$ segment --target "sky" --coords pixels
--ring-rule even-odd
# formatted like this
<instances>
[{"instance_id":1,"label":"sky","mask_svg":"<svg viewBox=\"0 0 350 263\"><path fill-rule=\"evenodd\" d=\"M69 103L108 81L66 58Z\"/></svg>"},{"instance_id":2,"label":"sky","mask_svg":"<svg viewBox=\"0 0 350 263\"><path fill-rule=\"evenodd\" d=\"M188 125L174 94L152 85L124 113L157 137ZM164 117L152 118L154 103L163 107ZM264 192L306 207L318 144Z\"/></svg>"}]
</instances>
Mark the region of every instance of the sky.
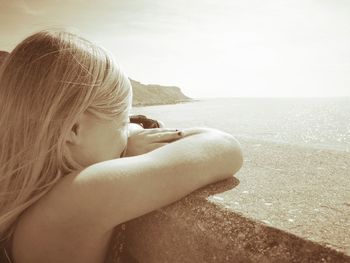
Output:
<instances>
[{"instance_id":1,"label":"sky","mask_svg":"<svg viewBox=\"0 0 350 263\"><path fill-rule=\"evenodd\" d=\"M39 30L52 27L66 28L110 50L130 78L146 84L156 84L178 86L188 96L197 98L206 97L307 97L350 96L350 1L345 0L172 0L32 0L0 0L0 50L11 51L22 39Z\"/></svg>"}]
</instances>

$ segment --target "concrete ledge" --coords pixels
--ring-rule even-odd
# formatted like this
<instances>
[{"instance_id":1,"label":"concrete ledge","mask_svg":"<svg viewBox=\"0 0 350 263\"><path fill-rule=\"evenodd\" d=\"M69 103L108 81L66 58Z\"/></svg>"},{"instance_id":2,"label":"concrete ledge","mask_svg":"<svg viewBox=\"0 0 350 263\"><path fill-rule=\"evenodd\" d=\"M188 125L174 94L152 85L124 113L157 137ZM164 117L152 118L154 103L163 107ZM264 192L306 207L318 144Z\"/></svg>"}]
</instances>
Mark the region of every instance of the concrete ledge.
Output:
<instances>
[{"instance_id":1,"label":"concrete ledge","mask_svg":"<svg viewBox=\"0 0 350 263\"><path fill-rule=\"evenodd\" d=\"M199 189L181 200L168 206L128 222L126 229L126 247L139 263L178 262L350 262L350 202L349 153L307 148L240 139L246 157L244 167L236 176L224 181Z\"/></svg>"}]
</instances>

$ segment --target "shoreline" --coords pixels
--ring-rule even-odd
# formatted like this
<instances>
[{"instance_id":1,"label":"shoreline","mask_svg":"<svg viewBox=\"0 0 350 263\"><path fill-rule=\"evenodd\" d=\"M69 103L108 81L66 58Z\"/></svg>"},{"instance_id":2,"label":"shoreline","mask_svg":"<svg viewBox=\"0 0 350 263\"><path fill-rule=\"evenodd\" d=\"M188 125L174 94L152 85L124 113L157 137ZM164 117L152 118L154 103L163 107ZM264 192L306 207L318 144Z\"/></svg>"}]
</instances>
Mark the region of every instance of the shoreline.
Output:
<instances>
[{"instance_id":1,"label":"shoreline","mask_svg":"<svg viewBox=\"0 0 350 263\"><path fill-rule=\"evenodd\" d=\"M187 100L179 100L168 102L170 101L164 102L157 102L151 103L153 102L147 102L143 103L139 102L132 105L132 107L137 107L137 108L141 107L154 106L159 106L170 105L181 104L193 102L198 101L200 100L194 99L189 99Z\"/></svg>"}]
</instances>

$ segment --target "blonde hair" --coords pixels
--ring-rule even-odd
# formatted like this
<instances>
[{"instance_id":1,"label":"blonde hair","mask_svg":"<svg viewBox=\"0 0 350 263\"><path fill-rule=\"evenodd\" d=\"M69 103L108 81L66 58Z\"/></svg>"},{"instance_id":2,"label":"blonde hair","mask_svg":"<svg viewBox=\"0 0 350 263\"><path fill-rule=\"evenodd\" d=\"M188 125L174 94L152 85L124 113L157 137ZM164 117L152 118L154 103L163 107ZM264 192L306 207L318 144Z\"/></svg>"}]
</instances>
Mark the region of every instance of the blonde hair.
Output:
<instances>
[{"instance_id":1,"label":"blonde hair","mask_svg":"<svg viewBox=\"0 0 350 263\"><path fill-rule=\"evenodd\" d=\"M129 80L116 63L112 55L103 48L73 33L56 29L40 31L30 36L17 45L0 67L0 222L0 237L6 240L13 232L14 224L21 213L44 195L63 177L71 172L83 169L69 154L65 145L65 139L78 118L83 112L87 111L101 118L112 119L125 112L129 113L132 97L131 85Z\"/></svg>"}]
</instances>

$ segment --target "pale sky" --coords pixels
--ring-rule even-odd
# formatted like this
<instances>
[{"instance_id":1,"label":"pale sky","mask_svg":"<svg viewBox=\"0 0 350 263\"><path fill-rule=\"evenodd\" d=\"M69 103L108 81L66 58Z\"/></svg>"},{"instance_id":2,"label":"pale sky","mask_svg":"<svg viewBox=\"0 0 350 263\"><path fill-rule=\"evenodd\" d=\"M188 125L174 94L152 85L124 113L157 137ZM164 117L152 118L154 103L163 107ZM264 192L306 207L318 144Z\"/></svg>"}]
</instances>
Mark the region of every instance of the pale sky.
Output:
<instances>
[{"instance_id":1,"label":"pale sky","mask_svg":"<svg viewBox=\"0 0 350 263\"><path fill-rule=\"evenodd\" d=\"M130 77L146 84L150 83L179 86L185 94L194 97L284 97L288 96L299 97L350 96L350 1L345 0L162 0L32 0L0 0L0 50L11 51L17 43L27 36L39 30L52 27L65 27L110 50Z\"/></svg>"}]
</instances>

